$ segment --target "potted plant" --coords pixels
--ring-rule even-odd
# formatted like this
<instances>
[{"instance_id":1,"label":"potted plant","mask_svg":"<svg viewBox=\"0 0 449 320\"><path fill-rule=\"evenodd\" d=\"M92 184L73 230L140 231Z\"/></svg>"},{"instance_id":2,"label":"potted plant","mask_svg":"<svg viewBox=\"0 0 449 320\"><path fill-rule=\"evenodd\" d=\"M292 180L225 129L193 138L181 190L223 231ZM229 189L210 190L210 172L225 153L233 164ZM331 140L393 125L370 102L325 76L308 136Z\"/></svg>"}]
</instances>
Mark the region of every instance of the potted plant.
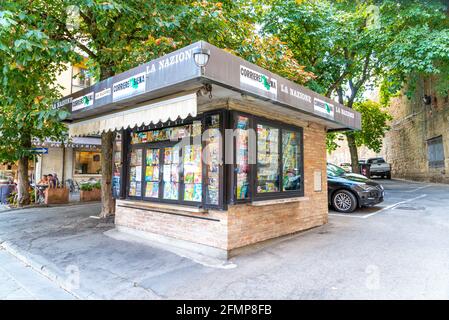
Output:
<instances>
[{"instance_id":1,"label":"potted plant","mask_svg":"<svg viewBox=\"0 0 449 320\"><path fill-rule=\"evenodd\" d=\"M69 189L65 187L48 187L50 188L45 189L44 193L45 197L45 204L65 204L69 202Z\"/></svg>"},{"instance_id":2,"label":"potted plant","mask_svg":"<svg viewBox=\"0 0 449 320\"><path fill-rule=\"evenodd\" d=\"M89 183L82 183L80 186L80 201L100 201L101 199L101 183L99 182L92 183L88 182Z\"/></svg>"}]
</instances>

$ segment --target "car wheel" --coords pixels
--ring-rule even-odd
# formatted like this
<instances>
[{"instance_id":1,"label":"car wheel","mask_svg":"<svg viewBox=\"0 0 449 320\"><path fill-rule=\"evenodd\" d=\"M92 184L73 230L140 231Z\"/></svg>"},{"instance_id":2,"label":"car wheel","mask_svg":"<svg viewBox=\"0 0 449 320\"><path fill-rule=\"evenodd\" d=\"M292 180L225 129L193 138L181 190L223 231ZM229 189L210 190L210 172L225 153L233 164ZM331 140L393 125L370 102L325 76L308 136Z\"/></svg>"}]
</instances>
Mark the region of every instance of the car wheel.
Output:
<instances>
[{"instance_id":1,"label":"car wheel","mask_svg":"<svg viewBox=\"0 0 449 320\"><path fill-rule=\"evenodd\" d=\"M339 212L348 213L354 212L357 206L357 200L354 194L351 192L347 190L338 190L333 194L332 199L332 205L335 210Z\"/></svg>"},{"instance_id":2,"label":"car wheel","mask_svg":"<svg viewBox=\"0 0 449 320\"><path fill-rule=\"evenodd\" d=\"M388 172L386 176L387 179L391 179L391 172Z\"/></svg>"}]
</instances>

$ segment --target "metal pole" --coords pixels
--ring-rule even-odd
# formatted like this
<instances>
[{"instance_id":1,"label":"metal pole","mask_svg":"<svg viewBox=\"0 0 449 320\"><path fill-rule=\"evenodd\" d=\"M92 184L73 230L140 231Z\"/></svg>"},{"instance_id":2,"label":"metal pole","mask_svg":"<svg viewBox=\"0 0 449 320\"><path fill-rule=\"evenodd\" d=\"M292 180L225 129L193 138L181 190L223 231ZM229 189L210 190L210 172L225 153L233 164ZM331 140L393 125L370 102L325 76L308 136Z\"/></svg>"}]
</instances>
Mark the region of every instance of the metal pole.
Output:
<instances>
[{"instance_id":1,"label":"metal pole","mask_svg":"<svg viewBox=\"0 0 449 320\"><path fill-rule=\"evenodd\" d=\"M37 190L36 173L36 155L33 156L34 166L33 168L34 172L34 187L35 199L35 203L37 203Z\"/></svg>"}]
</instances>

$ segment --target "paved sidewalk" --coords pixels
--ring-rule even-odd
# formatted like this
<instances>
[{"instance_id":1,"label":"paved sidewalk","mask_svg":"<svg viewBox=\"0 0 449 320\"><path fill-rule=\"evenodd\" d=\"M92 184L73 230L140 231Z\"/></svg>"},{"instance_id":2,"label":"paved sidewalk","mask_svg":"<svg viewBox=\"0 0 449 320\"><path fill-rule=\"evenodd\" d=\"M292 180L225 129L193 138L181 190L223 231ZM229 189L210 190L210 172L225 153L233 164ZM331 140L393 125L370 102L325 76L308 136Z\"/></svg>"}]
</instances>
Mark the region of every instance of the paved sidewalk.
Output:
<instances>
[{"instance_id":1,"label":"paved sidewalk","mask_svg":"<svg viewBox=\"0 0 449 320\"><path fill-rule=\"evenodd\" d=\"M11 252L61 285L67 287L76 297L90 299L182 299L392 299L449 299L449 201L448 196L449 186L395 181L381 181L385 184L388 201L376 211L364 209L354 215L330 216L329 224L259 248L255 251L235 258L226 264L205 260L180 252L173 253L153 244L149 245L135 239L125 238L114 232L113 222L90 218L99 213L100 204L93 204L19 210L0 213L0 244Z\"/></svg>"},{"instance_id":2,"label":"paved sidewalk","mask_svg":"<svg viewBox=\"0 0 449 320\"><path fill-rule=\"evenodd\" d=\"M14 299L12 300L23 299L29 300L42 299L55 299L62 300L72 299L76 298L58 286L53 282L34 271L28 266L22 263L4 250L0 249L0 299L5 300Z\"/></svg>"}]
</instances>

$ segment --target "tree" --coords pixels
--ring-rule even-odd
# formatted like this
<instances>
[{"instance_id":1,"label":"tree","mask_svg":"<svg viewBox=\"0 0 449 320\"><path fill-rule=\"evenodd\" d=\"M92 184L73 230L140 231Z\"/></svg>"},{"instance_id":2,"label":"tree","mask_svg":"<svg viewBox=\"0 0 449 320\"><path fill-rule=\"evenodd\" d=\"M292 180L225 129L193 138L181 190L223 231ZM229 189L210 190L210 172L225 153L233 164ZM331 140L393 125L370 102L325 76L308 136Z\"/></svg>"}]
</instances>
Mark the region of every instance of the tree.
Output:
<instances>
[{"instance_id":1,"label":"tree","mask_svg":"<svg viewBox=\"0 0 449 320\"><path fill-rule=\"evenodd\" d=\"M384 135L389 128L388 122L392 120L391 116L380 103L370 100L366 100L361 102L355 102L353 108L361 114L362 124L362 129L358 131L348 131L343 134L331 133L329 138L327 140L327 148L328 152L334 151L338 148L338 144L335 143L335 139L343 140L344 135L345 137L352 136L355 142L356 147L365 146L376 152L380 152L382 147Z\"/></svg>"},{"instance_id":2,"label":"tree","mask_svg":"<svg viewBox=\"0 0 449 320\"><path fill-rule=\"evenodd\" d=\"M299 82L303 82L312 75L306 71L293 60L285 59L292 54L283 55L288 50L276 37L264 41L254 36L255 32L253 13L250 6L251 2L246 0L230 1L161 1L157 0L113 1L103 2L88 0L49 0L45 1L36 1L39 5L36 10L46 24L54 26L55 34L53 39L70 44L80 49L88 56L91 72L101 80L131 68L198 40L204 40L220 47L226 48L262 64L270 60L271 64L265 63L271 70L278 69ZM111 188L112 166L112 146L114 133L102 133L102 217L114 213L115 207ZM257 48L268 50L257 57L253 56L245 48L253 44L245 39L255 39Z\"/></svg>"},{"instance_id":3,"label":"tree","mask_svg":"<svg viewBox=\"0 0 449 320\"><path fill-rule=\"evenodd\" d=\"M240 13L236 10L238 5L229 0L224 4L219 2L195 1L147 1L142 0L130 1L112 1L104 2L88 0L51 0L47 1L33 1L35 10L46 24L54 26L56 31L53 39L62 43L68 43L80 49L88 56L91 72L96 75L98 80L102 80L171 51L178 47L200 39L208 40L212 38L219 42L231 43L237 40L232 34L245 31L234 20L239 18ZM114 132L102 133L102 155L101 159L102 185L102 208L100 216L104 217L115 212L115 204L112 194L112 149L114 138ZM233 24L235 28L229 28L225 34L224 30ZM225 19L223 12L229 12Z\"/></svg>"},{"instance_id":4,"label":"tree","mask_svg":"<svg viewBox=\"0 0 449 320\"><path fill-rule=\"evenodd\" d=\"M2 67L0 73L0 161L18 162L18 202L20 206L30 204L28 169L29 158L33 156L32 147L32 139L38 139L51 138L57 140L62 139L65 132L65 126L60 122L68 113L64 111L50 108L55 100L59 98L57 86L53 85L56 76L64 67L62 63L73 58L72 49L69 44L56 42L51 39L47 30L41 27L39 17L33 14L28 8L28 1L17 1L8 3L2 3L0 10L0 63Z\"/></svg>"},{"instance_id":5,"label":"tree","mask_svg":"<svg viewBox=\"0 0 449 320\"><path fill-rule=\"evenodd\" d=\"M306 71L304 66L300 65L294 57L293 52L282 42L277 37L269 36L262 38L258 34L253 34L252 36L246 39L233 50L227 50L257 65L280 75L290 80L300 84L304 84L309 82L316 77L312 72Z\"/></svg>"},{"instance_id":6,"label":"tree","mask_svg":"<svg viewBox=\"0 0 449 320\"><path fill-rule=\"evenodd\" d=\"M411 71L440 72L437 67L440 60L445 60L449 53L447 38L448 34L447 17L440 2L400 1L387 0L383 1L313 1L276 0L269 1L262 22L264 33L277 36L291 49L297 61L315 74L316 78L308 83L309 87L330 97L335 95L340 103L352 108L357 100L361 99L366 89L382 82L382 92L392 94L402 87L404 81ZM358 162L357 145L354 134L349 134L347 138L350 151L353 170L358 171Z\"/></svg>"}]
</instances>

